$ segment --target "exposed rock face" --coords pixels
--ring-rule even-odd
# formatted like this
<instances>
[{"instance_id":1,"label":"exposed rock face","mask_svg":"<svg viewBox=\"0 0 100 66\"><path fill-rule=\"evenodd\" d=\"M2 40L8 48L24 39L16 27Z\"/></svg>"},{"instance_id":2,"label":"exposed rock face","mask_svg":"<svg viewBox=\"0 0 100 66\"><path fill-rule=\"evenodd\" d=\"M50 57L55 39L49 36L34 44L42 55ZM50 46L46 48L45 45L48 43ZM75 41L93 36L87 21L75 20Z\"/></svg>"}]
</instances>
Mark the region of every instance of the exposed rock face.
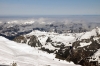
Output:
<instances>
[{"instance_id":1,"label":"exposed rock face","mask_svg":"<svg viewBox=\"0 0 100 66\"><path fill-rule=\"evenodd\" d=\"M71 53L70 56L70 60L77 64L81 62L79 61L86 59L88 57L92 56L97 50L98 49L100 48L100 44L97 43L97 41L92 41L91 45L79 48L74 49L73 48ZM67 57L66 61L68 59Z\"/></svg>"},{"instance_id":2,"label":"exposed rock face","mask_svg":"<svg viewBox=\"0 0 100 66\"><path fill-rule=\"evenodd\" d=\"M72 46L71 48L71 46L69 47L67 46L66 48L65 46L60 48L60 50L58 50L57 54L56 52L56 58L63 59L63 60L72 61L76 64L81 64L83 66L92 66L91 63L92 65L91 60L89 63L89 59L86 58L93 56L92 55L99 50L97 49L100 49L100 40L99 42L100 39L100 37L93 37L93 35L90 39L86 39L75 41ZM87 43L91 42L91 44L86 46L80 47L80 43L83 42ZM95 40L93 39L95 38L99 38L99 39ZM96 66L98 65L93 64ZM94 61L93 63L95 63Z\"/></svg>"},{"instance_id":3,"label":"exposed rock face","mask_svg":"<svg viewBox=\"0 0 100 66\"><path fill-rule=\"evenodd\" d=\"M19 36L15 38L14 37L14 41L18 42L19 43L26 43L27 41L27 39L23 36Z\"/></svg>"},{"instance_id":4,"label":"exposed rock face","mask_svg":"<svg viewBox=\"0 0 100 66\"><path fill-rule=\"evenodd\" d=\"M56 51L56 58L58 58L64 60L69 56L70 52L70 46L64 47L65 46L61 46L60 51L59 49L57 53Z\"/></svg>"},{"instance_id":5,"label":"exposed rock face","mask_svg":"<svg viewBox=\"0 0 100 66\"><path fill-rule=\"evenodd\" d=\"M46 42L52 42L51 38L49 36L48 39L47 38Z\"/></svg>"},{"instance_id":6,"label":"exposed rock face","mask_svg":"<svg viewBox=\"0 0 100 66\"><path fill-rule=\"evenodd\" d=\"M41 47L42 45L38 39L35 35L31 35L33 36L19 36L14 39L14 41L18 42L19 43L25 43L33 47Z\"/></svg>"},{"instance_id":7,"label":"exposed rock face","mask_svg":"<svg viewBox=\"0 0 100 66\"><path fill-rule=\"evenodd\" d=\"M37 37L33 35L34 36L31 36L29 41L28 44L29 45L34 47L38 47L42 46Z\"/></svg>"}]
</instances>

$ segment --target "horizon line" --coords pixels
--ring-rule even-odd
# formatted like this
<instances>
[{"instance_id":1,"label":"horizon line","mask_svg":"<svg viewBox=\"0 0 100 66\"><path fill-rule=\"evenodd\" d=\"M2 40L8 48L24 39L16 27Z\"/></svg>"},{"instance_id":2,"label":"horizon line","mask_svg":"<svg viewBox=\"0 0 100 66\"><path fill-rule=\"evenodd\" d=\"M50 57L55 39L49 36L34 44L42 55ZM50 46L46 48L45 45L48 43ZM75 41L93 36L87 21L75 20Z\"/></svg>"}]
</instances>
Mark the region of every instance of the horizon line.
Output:
<instances>
[{"instance_id":1,"label":"horizon line","mask_svg":"<svg viewBox=\"0 0 100 66\"><path fill-rule=\"evenodd\" d=\"M95 14L92 14L88 15L0 15L0 17L5 16L3 17L10 16L100 16L100 13L99 15Z\"/></svg>"}]
</instances>

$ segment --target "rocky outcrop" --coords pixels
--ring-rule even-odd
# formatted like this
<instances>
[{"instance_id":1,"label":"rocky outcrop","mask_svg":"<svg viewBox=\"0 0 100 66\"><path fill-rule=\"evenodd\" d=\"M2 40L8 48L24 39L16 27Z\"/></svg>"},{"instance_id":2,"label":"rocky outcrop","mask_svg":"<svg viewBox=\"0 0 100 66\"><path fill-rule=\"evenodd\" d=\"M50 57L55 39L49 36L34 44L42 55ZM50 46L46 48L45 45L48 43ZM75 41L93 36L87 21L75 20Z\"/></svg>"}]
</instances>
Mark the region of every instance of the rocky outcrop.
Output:
<instances>
[{"instance_id":1,"label":"rocky outcrop","mask_svg":"<svg viewBox=\"0 0 100 66\"><path fill-rule=\"evenodd\" d=\"M57 53L56 51L56 58L64 60L68 57L70 53L70 48L72 47L68 46L66 47L62 46L61 47L58 51Z\"/></svg>"},{"instance_id":2,"label":"rocky outcrop","mask_svg":"<svg viewBox=\"0 0 100 66\"><path fill-rule=\"evenodd\" d=\"M21 35L23 36L19 36L14 39L14 41L18 42L19 43L25 43L33 47L41 47L42 45L38 39L35 35L29 36L25 36Z\"/></svg>"},{"instance_id":3,"label":"rocky outcrop","mask_svg":"<svg viewBox=\"0 0 100 66\"><path fill-rule=\"evenodd\" d=\"M75 63L75 64L79 64L83 66L93 66L91 64L96 62L88 61L90 60L86 58L93 56L92 55L99 50L97 49L100 49L100 41L99 43L100 39L100 37L92 37L89 39L79 40L74 42L72 46L66 46L68 47L65 46L60 48L60 50L58 50L57 54L56 52L56 58L57 58L69 61L70 62L71 61ZM91 44L86 46L80 47L80 43L82 42L86 42L85 43L91 42ZM93 39L95 38L99 38L99 39L95 40ZM95 63L94 66L97 66Z\"/></svg>"},{"instance_id":4,"label":"rocky outcrop","mask_svg":"<svg viewBox=\"0 0 100 66\"><path fill-rule=\"evenodd\" d=\"M47 38L46 42L52 42L51 38L49 36L48 39Z\"/></svg>"},{"instance_id":5,"label":"rocky outcrop","mask_svg":"<svg viewBox=\"0 0 100 66\"><path fill-rule=\"evenodd\" d=\"M27 41L27 39L23 36L17 36L19 37L15 37L14 40L15 41L19 43L26 43Z\"/></svg>"},{"instance_id":6,"label":"rocky outcrop","mask_svg":"<svg viewBox=\"0 0 100 66\"><path fill-rule=\"evenodd\" d=\"M33 35L34 36L31 36L29 41L28 44L29 45L33 47L39 47L43 45L39 42L39 41L37 37Z\"/></svg>"}]
</instances>

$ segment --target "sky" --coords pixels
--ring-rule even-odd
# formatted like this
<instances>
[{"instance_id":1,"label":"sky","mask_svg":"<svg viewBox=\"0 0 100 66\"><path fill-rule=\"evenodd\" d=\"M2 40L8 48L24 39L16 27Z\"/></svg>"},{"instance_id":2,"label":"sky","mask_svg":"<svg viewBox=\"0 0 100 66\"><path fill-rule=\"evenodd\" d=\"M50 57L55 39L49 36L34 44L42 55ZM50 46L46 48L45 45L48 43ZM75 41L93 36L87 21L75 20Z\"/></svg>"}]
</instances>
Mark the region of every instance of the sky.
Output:
<instances>
[{"instance_id":1,"label":"sky","mask_svg":"<svg viewBox=\"0 0 100 66\"><path fill-rule=\"evenodd\" d=\"M0 16L5 15L5 16L18 15L100 15L100 0L0 0Z\"/></svg>"}]
</instances>

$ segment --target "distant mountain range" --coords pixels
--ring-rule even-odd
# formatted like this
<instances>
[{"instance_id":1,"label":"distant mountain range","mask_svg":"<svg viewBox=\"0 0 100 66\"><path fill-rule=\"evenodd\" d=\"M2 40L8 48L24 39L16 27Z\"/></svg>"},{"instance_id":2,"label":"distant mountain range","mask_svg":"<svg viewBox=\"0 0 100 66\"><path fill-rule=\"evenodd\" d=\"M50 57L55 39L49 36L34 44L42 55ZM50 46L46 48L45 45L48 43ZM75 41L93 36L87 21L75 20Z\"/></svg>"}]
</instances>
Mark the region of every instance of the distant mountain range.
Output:
<instances>
[{"instance_id":1,"label":"distant mountain range","mask_svg":"<svg viewBox=\"0 0 100 66\"><path fill-rule=\"evenodd\" d=\"M93 30L91 29L98 27L96 26L100 27L99 16L97 19L97 15L95 20L95 17L91 17L91 18L87 16L87 19L80 16L75 17L77 18L72 17L60 18L59 19L55 18L51 17L53 18L41 18L43 17L39 18L25 18L21 19L15 18L17 19L13 18L12 19L10 18L5 18L7 19L3 18L0 18L1 19L0 22L0 35L3 36L7 37L7 38L12 40L13 39L17 36L21 35L26 34L34 30L44 31L48 32L52 32L61 33L59 34L64 33L79 33L88 31Z\"/></svg>"}]
</instances>

